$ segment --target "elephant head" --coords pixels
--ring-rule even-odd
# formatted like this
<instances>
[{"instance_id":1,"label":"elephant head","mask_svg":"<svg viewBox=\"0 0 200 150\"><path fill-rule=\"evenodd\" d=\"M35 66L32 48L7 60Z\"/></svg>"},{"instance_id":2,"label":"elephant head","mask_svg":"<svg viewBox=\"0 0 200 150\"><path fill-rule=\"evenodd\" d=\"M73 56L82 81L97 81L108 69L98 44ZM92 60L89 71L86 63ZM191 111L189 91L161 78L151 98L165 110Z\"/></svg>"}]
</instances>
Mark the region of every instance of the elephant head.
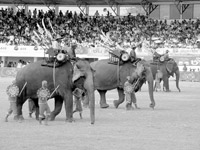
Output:
<instances>
[{"instance_id":1,"label":"elephant head","mask_svg":"<svg viewBox=\"0 0 200 150\"><path fill-rule=\"evenodd\" d=\"M174 73L178 66L177 65L175 61L171 60L166 63L166 68L170 75Z\"/></svg>"},{"instance_id":2,"label":"elephant head","mask_svg":"<svg viewBox=\"0 0 200 150\"><path fill-rule=\"evenodd\" d=\"M167 62L166 65L166 70L168 71L169 75L169 77L174 75L175 72L176 78L176 86L180 93L179 82L180 74L179 69L177 63L173 60L171 60Z\"/></svg>"},{"instance_id":3,"label":"elephant head","mask_svg":"<svg viewBox=\"0 0 200 150\"><path fill-rule=\"evenodd\" d=\"M144 74L145 69L144 64L140 62L138 62L136 68L135 72L136 72L139 77L142 77L143 72Z\"/></svg>"},{"instance_id":4,"label":"elephant head","mask_svg":"<svg viewBox=\"0 0 200 150\"><path fill-rule=\"evenodd\" d=\"M123 102L125 98L124 91L123 86L124 88L124 84L127 80L127 76L130 76L132 79L132 73L134 73L136 69L136 67L130 62L129 61L120 65L115 65L111 63L109 59L103 59L91 63L91 67L95 70L94 75L94 81L95 89L99 92L100 96L100 104L101 108L106 108L110 106L106 103L106 93L108 90L112 90L117 88L119 99L113 101L115 107L118 108L119 105ZM144 82L147 81L149 86L149 94L151 102L150 107L154 108L155 107L155 103L153 93L153 78L151 70L149 64L147 67L147 62L143 62L142 60L141 64L138 64L137 75L142 76L142 78L144 74L144 80L140 81L140 88Z\"/></svg>"},{"instance_id":5,"label":"elephant head","mask_svg":"<svg viewBox=\"0 0 200 150\"><path fill-rule=\"evenodd\" d=\"M142 76L145 70L144 65L142 63L138 62L136 66L136 69L131 73L130 78L131 82L134 82L138 79L142 78Z\"/></svg>"},{"instance_id":6,"label":"elephant head","mask_svg":"<svg viewBox=\"0 0 200 150\"><path fill-rule=\"evenodd\" d=\"M136 68L134 72L132 72L131 76L130 76L133 83L135 81L136 82L135 86L134 90L135 88L135 92L136 92L140 89L142 85L145 81L145 67L143 63L142 62L138 62Z\"/></svg>"},{"instance_id":7,"label":"elephant head","mask_svg":"<svg viewBox=\"0 0 200 150\"><path fill-rule=\"evenodd\" d=\"M93 124L95 120L95 116L94 118L95 112L95 104L94 87L94 83L93 79L94 75L93 74L93 70L90 66L89 62L81 59L79 59L74 65L74 71L72 80L74 84L75 87L81 88L85 90L86 95L88 99L90 109L91 123Z\"/></svg>"}]
</instances>

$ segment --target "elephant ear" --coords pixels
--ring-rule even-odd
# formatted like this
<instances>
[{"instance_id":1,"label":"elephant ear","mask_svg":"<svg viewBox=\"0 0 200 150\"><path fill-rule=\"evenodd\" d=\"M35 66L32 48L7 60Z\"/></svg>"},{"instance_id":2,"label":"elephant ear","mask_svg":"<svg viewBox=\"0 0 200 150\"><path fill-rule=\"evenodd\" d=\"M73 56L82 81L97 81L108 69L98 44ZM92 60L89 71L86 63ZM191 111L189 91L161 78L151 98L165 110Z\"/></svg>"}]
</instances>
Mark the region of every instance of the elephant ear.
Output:
<instances>
[{"instance_id":1,"label":"elephant ear","mask_svg":"<svg viewBox=\"0 0 200 150\"><path fill-rule=\"evenodd\" d=\"M81 76L85 76L83 72L82 73L78 66L76 63L74 66L74 67L73 71L74 69L72 80L74 82L80 78Z\"/></svg>"},{"instance_id":2,"label":"elephant ear","mask_svg":"<svg viewBox=\"0 0 200 150\"><path fill-rule=\"evenodd\" d=\"M170 61L168 63L167 61L166 68L169 73L172 73L174 65L174 63Z\"/></svg>"},{"instance_id":3,"label":"elephant ear","mask_svg":"<svg viewBox=\"0 0 200 150\"><path fill-rule=\"evenodd\" d=\"M136 70L135 70L137 74L141 77L145 70L145 68L143 64L139 62L137 64Z\"/></svg>"}]
</instances>

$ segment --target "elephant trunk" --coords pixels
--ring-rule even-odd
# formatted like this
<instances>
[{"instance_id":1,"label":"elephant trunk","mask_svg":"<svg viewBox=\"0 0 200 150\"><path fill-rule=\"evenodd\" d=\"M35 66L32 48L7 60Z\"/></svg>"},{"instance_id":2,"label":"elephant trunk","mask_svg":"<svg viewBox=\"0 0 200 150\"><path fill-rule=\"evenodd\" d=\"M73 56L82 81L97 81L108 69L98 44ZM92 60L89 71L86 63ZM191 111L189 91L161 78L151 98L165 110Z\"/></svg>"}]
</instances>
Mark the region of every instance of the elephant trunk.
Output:
<instances>
[{"instance_id":1,"label":"elephant trunk","mask_svg":"<svg viewBox=\"0 0 200 150\"><path fill-rule=\"evenodd\" d=\"M146 79L148 82L148 84L149 94L151 102L150 107L154 109L155 105L155 102L153 92L153 76L151 70L152 69L146 69L147 73L146 71Z\"/></svg>"},{"instance_id":2,"label":"elephant trunk","mask_svg":"<svg viewBox=\"0 0 200 150\"><path fill-rule=\"evenodd\" d=\"M175 72L176 78L176 86L179 91L180 93L181 91L179 87L179 83L180 73L178 68Z\"/></svg>"},{"instance_id":3,"label":"elephant trunk","mask_svg":"<svg viewBox=\"0 0 200 150\"><path fill-rule=\"evenodd\" d=\"M84 84L84 88L86 89L87 93L87 95L86 93L89 103L90 112L91 124L94 124L95 120L95 100L94 89L93 74L87 76Z\"/></svg>"}]
</instances>

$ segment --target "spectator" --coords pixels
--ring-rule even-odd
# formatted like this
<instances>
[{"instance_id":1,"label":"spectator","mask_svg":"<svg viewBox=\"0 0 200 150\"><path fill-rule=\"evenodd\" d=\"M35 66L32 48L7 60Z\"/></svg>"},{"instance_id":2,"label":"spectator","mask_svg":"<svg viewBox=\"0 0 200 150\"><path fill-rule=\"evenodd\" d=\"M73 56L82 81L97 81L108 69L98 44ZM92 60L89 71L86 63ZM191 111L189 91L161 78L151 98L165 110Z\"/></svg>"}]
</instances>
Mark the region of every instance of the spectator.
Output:
<instances>
[{"instance_id":1,"label":"spectator","mask_svg":"<svg viewBox=\"0 0 200 150\"><path fill-rule=\"evenodd\" d=\"M82 43L86 43L90 45L94 45L100 41L101 30L106 33L113 32L108 36L117 43L121 42L124 47L130 47L134 44L141 44L144 40L145 43L154 45L155 43L159 47L197 47L199 38L198 38L200 31L199 24L200 26L200 20L198 19L194 21L190 20L187 21L185 20L180 21L176 20L167 23L167 20L162 21L154 20L145 16L139 14L136 16L131 16L131 13L127 16L121 17L113 17L109 11L105 10L108 13L107 16L100 16L98 10L93 17L89 16L83 16L83 13L77 14L76 12L66 11L66 13L61 12L60 10L59 15L55 15L55 10L50 10L46 12L39 10L35 9L32 13L30 10L26 16L24 9L20 10L19 9L15 15L13 9L1 9L0 14L0 43L6 43L9 45L33 45L33 46L38 44L33 36L35 36L32 31L38 30L37 23L44 29L42 25L42 20L43 18L47 29L53 33L53 29L56 34L60 34L67 43L68 44L73 40L75 40L82 44ZM152 38L157 38L157 40L150 42ZM48 19L52 24L52 28L49 24ZM159 41L158 43L155 41Z\"/></svg>"},{"instance_id":2,"label":"spectator","mask_svg":"<svg viewBox=\"0 0 200 150\"><path fill-rule=\"evenodd\" d=\"M165 54L162 56L164 56L164 60L169 60L169 50L166 50Z\"/></svg>"},{"instance_id":3,"label":"spectator","mask_svg":"<svg viewBox=\"0 0 200 150\"><path fill-rule=\"evenodd\" d=\"M186 64L184 64L183 71L186 72L187 72L187 68Z\"/></svg>"},{"instance_id":4,"label":"spectator","mask_svg":"<svg viewBox=\"0 0 200 150\"><path fill-rule=\"evenodd\" d=\"M22 68L22 62L24 62L20 59L17 64L17 68Z\"/></svg>"},{"instance_id":5,"label":"spectator","mask_svg":"<svg viewBox=\"0 0 200 150\"><path fill-rule=\"evenodd\" d=\"M0 67L4 67L4 62L2 61L1 60Z\"/></svg>"}]
</instances>

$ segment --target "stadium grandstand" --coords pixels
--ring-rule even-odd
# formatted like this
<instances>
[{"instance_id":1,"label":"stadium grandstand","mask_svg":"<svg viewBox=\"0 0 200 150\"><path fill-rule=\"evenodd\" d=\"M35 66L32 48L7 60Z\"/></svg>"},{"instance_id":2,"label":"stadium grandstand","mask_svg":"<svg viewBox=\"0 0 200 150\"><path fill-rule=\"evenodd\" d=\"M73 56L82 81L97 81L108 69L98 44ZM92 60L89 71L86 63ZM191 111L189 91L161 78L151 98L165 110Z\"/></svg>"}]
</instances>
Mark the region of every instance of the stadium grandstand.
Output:
<instances>
[{"instance_id":1,"label":"stadium grandstand","mask_svg":"<svg viewBox=\"0 0 200 150\"><path fill-rule=\"evenodd\" d=\"M188 67L189 71L199 71L200 67L200 10L200 1L190 0L104 0L106 1L98 0L36 0L0 0L0 47L1 67L15 67L19 68L31 62L41 59L45 56L44 51L45 47L38 40L34 32L39 30L40 28L44 29L44 23L48 31L54 32L62 37L61 44L63 48L67 47L75 41L78 45L76 52L79 57L87 58L91 61L108 57L108 53L102 45L101 35L104 34L124 48L129 48L134 45L137 45L137 56L149 59L152 57L150 50L155 47L160 54L169 49L169 55L175 59L179 65L181 71L185 63Z\"/></svg>"}]
</instances>

